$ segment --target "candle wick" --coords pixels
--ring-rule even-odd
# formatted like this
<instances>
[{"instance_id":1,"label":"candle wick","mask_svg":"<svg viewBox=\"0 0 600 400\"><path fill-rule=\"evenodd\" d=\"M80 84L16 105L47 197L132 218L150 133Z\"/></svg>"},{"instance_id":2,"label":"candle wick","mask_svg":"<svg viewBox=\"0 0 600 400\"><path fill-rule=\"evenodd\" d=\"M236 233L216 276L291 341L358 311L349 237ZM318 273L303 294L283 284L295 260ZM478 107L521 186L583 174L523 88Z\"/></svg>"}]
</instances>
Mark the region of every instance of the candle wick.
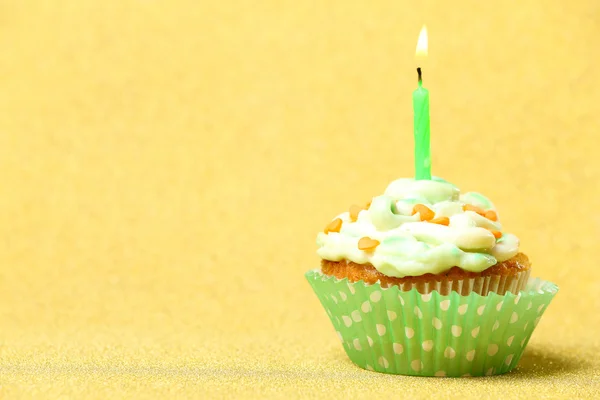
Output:
<instances>
[{"instance_id":1,"label":"candle wick","mask_svg":"<svg viewBox=\"0 0 600 400\"><path fill-rule=\"evenodd\" d=\"M422 72L420 67L417 68L418 78L418 82L421 83L422 81Z\"/></svg>"}]
</instances>

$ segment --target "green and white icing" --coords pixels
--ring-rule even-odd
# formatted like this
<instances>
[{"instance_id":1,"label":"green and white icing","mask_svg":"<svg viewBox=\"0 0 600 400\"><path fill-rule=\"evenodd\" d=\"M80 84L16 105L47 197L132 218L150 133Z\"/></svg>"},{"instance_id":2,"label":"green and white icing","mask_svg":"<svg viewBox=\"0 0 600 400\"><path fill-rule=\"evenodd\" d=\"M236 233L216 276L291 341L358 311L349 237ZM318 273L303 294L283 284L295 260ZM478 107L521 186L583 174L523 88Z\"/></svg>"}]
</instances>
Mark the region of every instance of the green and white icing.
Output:
<instances>
[{"instance_id":1,"label":"green and white icing","mask_svg":"<svg viewBox=\"0 0 600 400\"><path fill-rule=\"evenodd\" d=\"M348 211L336 216L343 222L340 232L319 233L317 237L318 255L325 260L338 261L344 259L361 264L370 263L380 272L391 277L419 276L427 273L438 274L446 271L455 266L470 272L480 272L499 262L509 259L518 253L519 241L515 235L506 233L497 241L489 229L503 231L500 222L490 220L472 211L463 211L463 205L470 204L486 210L496 210L492 202L481 194L472 192L462 194L456 186L439 178L428 180L418 180L403 178L394 181L388 186L383 195L373 198L370 208L359 212L356 222L351 221ZM414 204L424 204L435 212L435 217L449 217L449 226L420 221L420 214L411 215ZM359 250L358 241L365 236L379 241L380 245L372 252Z\"/></svg>"}]
</instances>

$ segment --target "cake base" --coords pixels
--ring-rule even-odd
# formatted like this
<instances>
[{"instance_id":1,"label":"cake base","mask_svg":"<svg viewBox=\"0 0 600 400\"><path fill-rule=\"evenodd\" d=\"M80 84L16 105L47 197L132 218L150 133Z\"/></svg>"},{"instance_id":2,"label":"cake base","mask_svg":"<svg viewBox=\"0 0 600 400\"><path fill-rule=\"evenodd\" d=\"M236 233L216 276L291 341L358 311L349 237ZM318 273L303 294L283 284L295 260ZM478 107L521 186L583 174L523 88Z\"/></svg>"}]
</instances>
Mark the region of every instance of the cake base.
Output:
<instances>
[{"instance_id":1,"label":"cake base","mask_svg":"<svg viewBox=\"0 0 600 400\"><path fill-rule=\"evenodd\" d=\"M345 260L337 261L321 260L321 270L323 274L341 279L346 278L351 282L362 281L367 284L373 284L377 283L383 287L397 286L401 291L409 291L415 288L421 295L437 291L441 294L446 295L453 291L465 295L474 292L481 295L486 295L491 292L502 295L508 292L517 293L524 289L529 278L531 268L531 264L527 256L521 252L512 258L497 264L479 273L465 271L457 267L453 267L445 273L439 274L426 274L419 276L409 276L400 278L387 276L379 272L370 264L359 264Z\"/></svg>"}]
</instances>

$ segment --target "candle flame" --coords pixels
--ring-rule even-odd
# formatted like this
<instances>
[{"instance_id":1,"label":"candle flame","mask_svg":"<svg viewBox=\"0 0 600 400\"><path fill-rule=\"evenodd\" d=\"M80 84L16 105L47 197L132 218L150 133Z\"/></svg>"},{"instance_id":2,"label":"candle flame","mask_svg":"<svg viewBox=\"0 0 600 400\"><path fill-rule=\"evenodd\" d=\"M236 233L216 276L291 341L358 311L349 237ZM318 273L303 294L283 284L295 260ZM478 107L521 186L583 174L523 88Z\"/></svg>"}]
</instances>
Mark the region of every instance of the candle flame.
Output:
<instances>
[{"instance_id":1,"label":"candle flame","mask_svg":"<svg viewBox=\"0 0 600 400\"><path fill-rule=\"evenodd\" d=\"M416 55L418 58L425 57L428 55L428 40L427 29L425 25L424 25L421 30L419 36L416 48Z\"/></svg>"}]
</instances>

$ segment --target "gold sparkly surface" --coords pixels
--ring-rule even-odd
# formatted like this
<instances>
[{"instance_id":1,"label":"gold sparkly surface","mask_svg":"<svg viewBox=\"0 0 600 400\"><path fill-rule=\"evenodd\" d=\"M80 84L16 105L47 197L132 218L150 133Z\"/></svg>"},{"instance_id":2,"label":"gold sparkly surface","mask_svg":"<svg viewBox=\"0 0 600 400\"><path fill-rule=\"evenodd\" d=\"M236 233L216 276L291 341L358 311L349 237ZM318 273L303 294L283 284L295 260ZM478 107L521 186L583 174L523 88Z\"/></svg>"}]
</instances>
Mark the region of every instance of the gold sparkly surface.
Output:
<instances>
[{"instance_id":1,"label":"gold sparkly surface","mask_svg":"<svg viewBox=\"0 0 600 400\"><path fill-rule=\"evenodd\" d=\"M190 0L38 1L7 0L0 2L0 316L0 398L310 398L360 398L375 388L379 397L436 398L502 397L593 398L600 388L600 269L598 263L600 228L600 141L599 3L591 0L558 1L538 0L425 2L393 1ZM389 376L360 370L348 360L323 310L302 274L317 265L315 235L337 214L380 193L392 179L413 174L411 91L416 87L413 55L421 24L428 24L430 49L423 81L431 93L432 170L466 190L478 190L495 201L505 228L519 236L536 274L557 283L562 288L542 319L517 370L505 376L476 379L444 379Z\"/></svg>"}]
</instances>

